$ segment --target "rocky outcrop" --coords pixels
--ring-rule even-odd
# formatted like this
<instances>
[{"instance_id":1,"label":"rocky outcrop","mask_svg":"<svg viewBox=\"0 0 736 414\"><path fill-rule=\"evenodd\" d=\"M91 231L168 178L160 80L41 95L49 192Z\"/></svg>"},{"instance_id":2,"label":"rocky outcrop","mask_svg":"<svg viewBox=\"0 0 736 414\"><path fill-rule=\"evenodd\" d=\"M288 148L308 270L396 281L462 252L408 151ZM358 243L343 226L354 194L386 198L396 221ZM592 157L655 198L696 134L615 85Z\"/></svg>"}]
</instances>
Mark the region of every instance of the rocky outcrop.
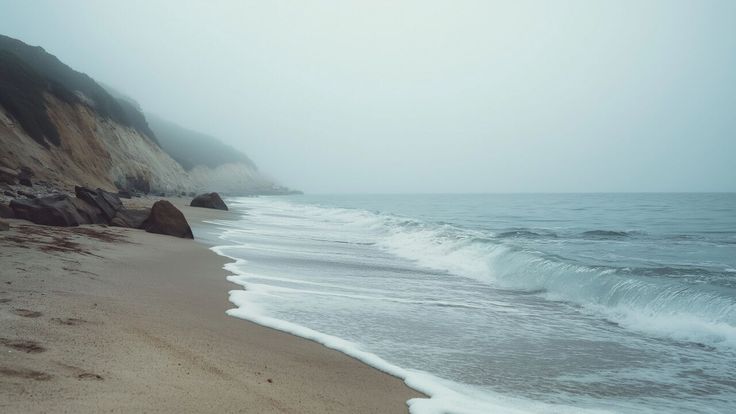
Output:
<instances>
[{"instance_id":1,"label":"rocky outcrop","mask_svg":"<svg viewBox=\"0 0 736 414\"><path fill-rule=\"evenodd\" d=\"M100 209L93 205L85 201L78 198L72 198L71 201L76 208L78 213L84 220L78 224L108 224L109 221L104 213Z\"/></svg>"},{"instance_id":2,"label":"rocky outcrop","mask_svg":"<svg viewBox=\"0 0 736 414\"><path fill-rule=\"evenodd\" d=\"M90 222L90 218L85 216L78 211L78 206L72 197L64 194L34 199L18 200L11 201L10 206L13 210L16 218L27 220L37 224L56 226L76 226Z\"/></svg>"},{"instance_id":3,"label":"rocky outcrop","mask_svg":"<svg viewBox=\"0 0 736 414\"><path fill-rule=\"evenodd\" d=\"M193 207L198 207L214 209L228 211L228 208L217 192L201 194L195 197L189 205Z\"/></svg>"},{"instance_id":4,"label":"rocky outcrop","mask_svg":"<svg viewBox=\"0 0 736 414\"><path fill-rule=\"evenodd\" d=\"M111 220L110 225L120 227L134 228L139 229L143 227L143 224L150 215L152 209L129 209L123 208L118 211L113 219Z\"/></svg>"},{"instance_id":5,"label":"rocky outcrop","mask_svg":"<svg viewBox=\"0 0 736 414\"><path fill-rule=\"evenodd\" d=\"M122 203L116 195L100 189L94 190L82 187L76 187L77 199L65 194L59 194L51 196L31 199L18 199L11 201L10 206L11 212L16 218L25 219L38 224L57 226L76 226L82 224L109 224L122 207Z\"/></svg>"},{"instance_id":6,"label":"rocky outcrop","mask_svg":"<svg viewBox=\"0 0 736 414\"><path fill-rule=\"evenodd\" d=\"M75 193L77 197L100 210L104 216L106 222L110 222L115 216L118 210L122 209L122 203L118 196L101 189L93 190L83 187L75 186Z\"/></svg>"},{"instance_id":7,"label":"rocky outcrop","mask_svg":"<svg viewBox=\"0 0 736 414\"><path fill-rule=\"evenodd\" d=\"M154 203L149 216L145 221L142 226L147 232L161 234L170 235L183 238L193 239L193 235L190 227L183 214L172 204L169 201L161 200Z\"/></svg>"}]
</instances>

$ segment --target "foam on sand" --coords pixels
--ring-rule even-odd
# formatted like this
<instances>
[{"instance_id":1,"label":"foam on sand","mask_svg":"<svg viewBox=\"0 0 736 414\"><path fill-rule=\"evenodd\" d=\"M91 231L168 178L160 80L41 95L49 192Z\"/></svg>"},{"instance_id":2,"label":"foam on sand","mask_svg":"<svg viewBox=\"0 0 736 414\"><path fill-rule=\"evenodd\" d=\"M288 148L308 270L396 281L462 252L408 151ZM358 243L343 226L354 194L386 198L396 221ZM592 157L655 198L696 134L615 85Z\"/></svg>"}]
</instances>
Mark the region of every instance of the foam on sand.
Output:
<instances>
[{"instance_id":1,"label":"foam on sand","mask_svg":"<svg viewBox=\"0 0 736 414\"><path fill-rule=\"evenodd\" d=\"M233 290L229 292L229 301L238 307L227 311L228 315L233 316L317 342L327 347L341 352L388 374L402 379L410 387L428 396L428 398L416 398L406 401L411 414L477 414L494 412L516 414L541 412L550 413L601 413L605 411L541 403L525 400L506 397L470 386L442 379L425 372L400 367L364 349L358 344L287 321L271 317L258 305L260 299L273 295L274 288L262 284L248 283L248 279L253 276L242 270L247 261L223 253L229 248L242 246L228 246L224 245L211 248L214 252L234 260L223 267L234 275L227 277L230 282L243 286L246 290Z\"/></svg>"}]
</instances>

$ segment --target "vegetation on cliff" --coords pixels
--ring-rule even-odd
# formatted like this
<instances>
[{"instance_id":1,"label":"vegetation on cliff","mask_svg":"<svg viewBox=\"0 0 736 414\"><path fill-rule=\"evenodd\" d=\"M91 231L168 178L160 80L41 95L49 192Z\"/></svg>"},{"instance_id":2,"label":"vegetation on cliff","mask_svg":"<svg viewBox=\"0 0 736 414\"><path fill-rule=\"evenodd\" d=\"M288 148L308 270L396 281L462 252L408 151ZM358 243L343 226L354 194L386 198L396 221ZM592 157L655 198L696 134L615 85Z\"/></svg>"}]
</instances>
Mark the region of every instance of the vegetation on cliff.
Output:
<instances>
[{"instance_id":1,"label":"vegetation on cliff","mask_svg":"<svg viewBox=\"0 0 736 414\"><path fill-rule=\"evenodd\" d=\"M157 142L155 135L149 127L143 114L129 103L115 98L86 74L74 70L40 47L34 47L18 40L0 34L0 102L31 136L42 145L49 146L46 141L59 146L59 133L46 112L44 94L49 93L67 103L78 103L91 106L97 114L122 125L133 128L153 141Z\"/></svg>"}]
</instances>

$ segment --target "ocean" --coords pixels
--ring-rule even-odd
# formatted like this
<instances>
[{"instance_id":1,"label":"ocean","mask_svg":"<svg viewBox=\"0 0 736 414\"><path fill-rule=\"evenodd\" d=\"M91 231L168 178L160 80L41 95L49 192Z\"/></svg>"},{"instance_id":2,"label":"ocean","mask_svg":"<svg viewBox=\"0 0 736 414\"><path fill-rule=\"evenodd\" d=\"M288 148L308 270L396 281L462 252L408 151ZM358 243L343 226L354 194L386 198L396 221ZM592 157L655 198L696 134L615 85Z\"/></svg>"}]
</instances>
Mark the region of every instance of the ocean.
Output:
<instances>
[{"instance_id":1,"label":"ocean","mask_svg":"<svg viewBox=\"0 0 736 414\"><path fill-rule=\"evenodd\" d=\"M565 413L569 412L660 413L736 413L736 194L505 194L449 195L350 195L232 198L226 201L239 220L210 222L208 232L216 239L215 251L232 259L230 280L244 288L231 291L232 315L318 341L405 380L408 385L432 397L409 400L411 413Z\"/></svg>"}]
</instances>

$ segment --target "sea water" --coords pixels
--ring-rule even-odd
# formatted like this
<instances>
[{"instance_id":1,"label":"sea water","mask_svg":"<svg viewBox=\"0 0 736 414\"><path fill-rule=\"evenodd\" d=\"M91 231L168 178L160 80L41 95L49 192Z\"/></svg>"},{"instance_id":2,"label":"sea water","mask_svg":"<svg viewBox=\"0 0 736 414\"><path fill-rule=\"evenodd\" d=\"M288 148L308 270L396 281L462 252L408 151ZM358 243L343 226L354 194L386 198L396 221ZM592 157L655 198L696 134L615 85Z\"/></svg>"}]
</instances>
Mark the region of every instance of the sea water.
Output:
<instances>
[{"instance_id":1,"label":"sea water","mask_svg":"<svg viewBox=\"0 0 736 414\"><path fill-rule=\"evenodd\" d=\"M430 397L408 401L411 413L568 412L623 412L736 413L736 194L500 194L496 195L360 195L235 198L227 201L239 219L214 223L220 239L216 251L233 259L230 280L245 287L231 292L231 301L237 306L230 314L300 335L342 351L402 379Z\"/></svg>"}]
</instances>

